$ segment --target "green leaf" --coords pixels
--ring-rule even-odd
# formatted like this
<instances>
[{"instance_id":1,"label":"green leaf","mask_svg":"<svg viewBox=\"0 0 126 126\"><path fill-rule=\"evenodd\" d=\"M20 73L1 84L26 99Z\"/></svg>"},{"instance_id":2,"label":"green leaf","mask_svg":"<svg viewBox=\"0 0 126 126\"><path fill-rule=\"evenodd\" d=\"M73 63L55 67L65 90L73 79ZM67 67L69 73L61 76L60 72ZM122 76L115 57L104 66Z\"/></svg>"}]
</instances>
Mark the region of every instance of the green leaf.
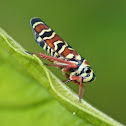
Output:
<instances>
[{"instance_id":1,"label":"green leaf","mask_svg":"<svg viewBox=\"0 0 126 126\"><path fill-rule=\"evenodd\" d=\"M83 125L88 126L96 125L101 126L121 126L121 124L105 114L93 107L84 100L80 103L78 101L78 95L71 91L71 89L69 88L51 73L46 67L42 65L42 61L34 55L33 56L25 52L25 50L6 33L1 29L0 30L0 75L1 79L0 80L0 126L9 126L13 125L24 126L45 125L43 126L49 125L54 126L52 125L59 126L65 125L70 126L79 126ZM50 94L46 92L45 87L47 90ZM62 107L59 103L60 102L64 107ZM53 99L54 96L57 100Z\"/></svg>"}]
</instances>

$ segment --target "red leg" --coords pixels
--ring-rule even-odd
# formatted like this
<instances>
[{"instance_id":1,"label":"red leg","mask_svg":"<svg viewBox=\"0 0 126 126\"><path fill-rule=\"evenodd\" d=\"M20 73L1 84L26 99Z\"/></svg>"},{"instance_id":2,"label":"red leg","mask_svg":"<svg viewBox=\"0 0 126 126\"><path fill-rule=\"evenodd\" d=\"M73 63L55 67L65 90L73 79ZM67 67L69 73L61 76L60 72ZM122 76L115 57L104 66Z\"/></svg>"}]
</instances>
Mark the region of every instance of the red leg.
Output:
<instances>
[{"instance_id":1,"label":"red leg","mask_svg":"<svg viewBox=\"0 0 126 126\"><path fill-rule=\"evenodd\" d=\"M71 67L70 66L66 66L68 67L62 69L62 73L64 76L67 75L69 74L66 74L67 70L68 72ZM67 78L68 78L68 77L67 76Z\"/></svg>"},{"instance_id":2,"label":"red leg","mask_svg":"<svg viewBox=\"0 0 126 126\"><path fill-rule=\"evenodd\" d=\"M43 56L39 55L40 53L31 53L34 54L38 57L44 58L44 59L48 60L48 61L53 63L54 61L48 58L46 58L47 55L44 56L46 57L41 57ZM43 53L41 53L41 54L42 54Z\"/></svg>"},{"instance_id":3,"label":"red leg","mask_svg":"<svg viewBox=\"0 0 126 126\"><path fill-rule=\"evenodd\" d=\"M72 79L71 80L76 84L80 86L79 89L79 100L81 103L81 100L83 96L85 87L84 86L82 83L82 77L74 76L70 78ZM80 83L76 81L79 80L80 80ZM82 90L82 92L80 91ZM82 88L83 88L84 89L82 89Z\"/></svg>"},{"instance_id":4,"label":"red leg","mask_svg":"<svg viewBox=\"0 0 126 126\"><path fill-rule=\"evenodd\" d=\"M84 92L85 88L83 84L82 83L82 87L83 89L81 95L81 99L82 99ZM73 81L74 83L80 86L80 83L76 81Z\"/></svg>"},{"instance_id":5,"label":"red leg","mask_svg":"<svg viewBox=\"0 0 126 126\"><path fill-rule=\"evenodd\" d=\"M70 68L76 68L78 66L76 64L68 61L66 61L62 59L57 58L50 56L40 53L32 53L36 55L37 55L37 56L45 59L51 62L55 61L56 61L67 64L68 65L70 65ZM54 61L52 61L52 60L53 60Z\"/></svg>"},{"instance_id":6,"label":"red leg","mask_svg":"<svg viewBox=\"0 0 126 126\"><path fill-rule=\"evenodd\" d=\"M45 64L49 66L57 66L57 67L61 67L62 68L62 67L65 67L62 69L62 73L65 77L68 78L68 80L65 80L62 82L67 83L72 80L69 79L69 75L66 73L70 69L70 65L58 65L58 64ZM66 68L65 68L66 67Z\"/></svg>"},{"instance_id":7,"label":"red leg","mask_svg":"<svg viewBox=\"0 0 126 126\"><path fill-rule=\"evenodd\" d=\"M65 80L62 82L67 83L71 81L69 77L70 77L67 73L68 70L69 72L70 66L66 66L68 67L62 69L62 74L69 80Z\"/></svg>"},{"instance_id":8,"label":"red leg","mask_svg":"<svg viewBox=\"0 0 126 126\"><path fill-rule=\"evenodd\" d=\"M62 73L68 80L69 76L67 73L62 70Z\"/></svg>"}]
</instances>

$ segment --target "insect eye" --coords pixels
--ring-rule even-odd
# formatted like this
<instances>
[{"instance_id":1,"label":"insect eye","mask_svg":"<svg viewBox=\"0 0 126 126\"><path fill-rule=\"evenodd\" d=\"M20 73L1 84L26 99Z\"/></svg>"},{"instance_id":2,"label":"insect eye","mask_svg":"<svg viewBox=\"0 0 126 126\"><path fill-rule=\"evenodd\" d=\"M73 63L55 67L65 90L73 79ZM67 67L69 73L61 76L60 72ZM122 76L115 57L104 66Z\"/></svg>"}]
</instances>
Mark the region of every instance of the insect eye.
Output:
<instances>
[{"instance_id":1,"label":"insect eye","mask_svg":"<svg viewBox=\"0 0 126 126\"><path fill-rule=\"evenodd\" d=\"M89 67L86 71L86 73L90 73L91 71L91 69Z\"/></svg>"}]
</instances>

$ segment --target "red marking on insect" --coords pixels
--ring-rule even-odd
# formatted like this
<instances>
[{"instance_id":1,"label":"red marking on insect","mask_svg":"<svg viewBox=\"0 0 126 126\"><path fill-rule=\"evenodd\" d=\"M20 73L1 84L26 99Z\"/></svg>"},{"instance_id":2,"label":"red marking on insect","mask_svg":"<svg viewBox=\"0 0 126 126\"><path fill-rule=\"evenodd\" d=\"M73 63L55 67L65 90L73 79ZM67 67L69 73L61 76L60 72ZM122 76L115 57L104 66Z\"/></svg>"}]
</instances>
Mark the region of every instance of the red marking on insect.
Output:
<instances>
[{"instance_id":1,"label":"red marking on insect","mask_svg":"<svg viewBox=\"0 0 126 126\"><path fill-rule=\"evenodd\" d=\"M63 52L61 53L65 58L70 52L71 51L67 48L65 48Z\"/></svg>"},{"instance_id":2,"label":"red marking on insect","mask_svg":"<svg viewBox=\"0 0 126 126\"><path fill-rule=\"evenodd\" d=\"M55 36L53 38L49 39L47 39L45 40L48 45L52 48L54 49L54 42L59 41L59 40L63 42L64 43L65 43L62 38L60 38L56 33Z\"/></svg>"},{"instance_id":3,"label":"red marking on insect","mask_svg":"<svg viewBox=\"0 0 126 126\"><path fill-rule=\"evenodd\" d=\"M72 50L69 52L71 53L75 56L79 55L78 54L76 51Z\"/></svg>"},{"instance_id":4,"label":"red marking on insect","mask_svg":"<svg viewBox=\"0 0 126 126\"><path fill-rule=\"evenodd\" d=\"M87 65L90 65L88 61L86 59L84 63Z\"/></svg>"},{"instance_id":5,"label":"red marking on insect","mask_svg":"<svg viewBox=\"0 0 126 126\"><path fill-rule=\"evenodd\" d=\"M48 29L48 27L44 24L38 24L35 28L36 32L40 33L43 29Z\"/></svg>"}]
</instances>

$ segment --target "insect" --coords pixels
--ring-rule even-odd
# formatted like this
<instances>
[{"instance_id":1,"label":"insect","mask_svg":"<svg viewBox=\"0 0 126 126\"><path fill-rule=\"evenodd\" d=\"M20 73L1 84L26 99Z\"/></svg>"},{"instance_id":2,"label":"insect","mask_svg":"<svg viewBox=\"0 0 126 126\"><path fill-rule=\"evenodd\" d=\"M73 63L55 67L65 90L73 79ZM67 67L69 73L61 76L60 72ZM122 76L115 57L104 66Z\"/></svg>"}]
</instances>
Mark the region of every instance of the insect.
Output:
<instances>
[{"instance_id":1,"label":"insect","mask_svg":"<svg viewBox=\"0 0 126 126\"><path fill-rule=\"evenodd\" d=\"M79 85L79 99L80 103L83 96L85 88L83 84L84 83L93 81L95 79L95 75L87 60L79 55L75 50L60 37L49 27L40 19L38 18L32 18L31 20L31 24L35 37L35 39L38 44L39 45L51 55L51 56L46 55L42 53L31 53L36 55L38 55L37 56L45 59L52 63L50 64L44 64L50 66L55 66L61 68L63 74L67 79L68 80L64 81L66 83L72 81L76 84Z\"/></svg>"}]
</instances>

